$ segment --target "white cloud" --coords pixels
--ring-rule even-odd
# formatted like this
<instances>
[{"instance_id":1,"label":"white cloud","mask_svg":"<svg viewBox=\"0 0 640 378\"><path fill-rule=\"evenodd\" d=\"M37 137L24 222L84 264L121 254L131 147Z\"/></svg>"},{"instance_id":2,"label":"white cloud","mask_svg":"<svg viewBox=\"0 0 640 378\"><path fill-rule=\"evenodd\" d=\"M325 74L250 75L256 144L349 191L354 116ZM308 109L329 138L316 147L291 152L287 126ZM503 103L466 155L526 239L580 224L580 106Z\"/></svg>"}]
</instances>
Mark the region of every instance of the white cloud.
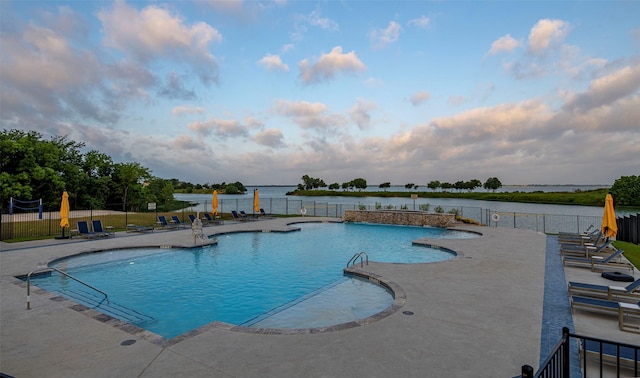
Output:
<instances>
[{"instance_id":1,"label":"white cloud","mask_svg":"<svg viewBox=\"0 0 640 378\"><path fill-rule=\"evenodd\" d=\"M569 31L569 24L564 21L555 19L541 19L532 28L529 35L529 48L534 54L538 54L542 53L549 48L564 41Z\"/></svg>"},{"instance_id":2,"label":"white cloud","mask_svg":"<svg viewBox=\"0 0 640 378\"><path fill-rule=\"evenodd\" d=\"M185 114L200 114L204 113L204 108L200 107L184 106L177 106L172 109L172 114L176 116L179 116Z\"/></svg>"},{"instance_id":3,"label":"white cloud","mask_svg":"<svg viewBox=\"0 0 640 378\"><path fill-rule=\"evenodd\" d=\"M372 102L368 102L358 98L357 104L351 109L349 113L352 121L355 122L360 130L365 130L371 128L371 111L375 110L377 106Z\"/></svg>"},{"instance_id":4,"label":"white cloud","mask_svg":"<svg viewBox=\"0 0 640 378\"><path fill-rule=\"evenodd\" d=\"M209 50L212 43L222 41L222 37L218 31L204 22L198 22L192 25L186 25L180 17L172 14L167 10L151 4L139 11L126 4L124 0L116 0L112 10L103 10L98 13L98 18L102 21L105 45L118 49L139 61L145 63L162 58L170 58L176 61L189 62L197 71L202 82L208 83L217 81L217 64L214 57Z\"/></svg>"},{"instance_id":5,"label":"white cloud","mask_svg":"<svg viewBox=\"0 0 640 378\"><path fill-rule=\"evenodd\" d=\"M366 67L353 51L342 54L342 47L336 46L327 54L322 54L315 64L310 64L306 58L299 63L300 73L300 77L303 84L308 84L330 80L339 73L357 73L366 70Z\"/></svg>"},{"instance_id":6,"label":"white cloud","mask_svg":"<svg viewBox=\"0 0 640 378\"><path fill-rule=\"evenodd\" d=\"M402 27L396 21L391 21L386 29L377 29L370 32L369 36L371 44L374 49L378 49L386 47L387 45L396 41L399 37Z\"/></svg>"},{"instance_id":7,"label":"white cloud","mask_svg":"<svg viewBox=\"0 0 640 378\"><path fill-rule=\"evenodd\" d=\"M407 25L425 29L429 26L430 20L429 18L423 15L422 14L419 18L413 19L407 22Z\"/></svg>"},{"instance_id":8,"label":"white cloud","mask_svg":"<svg viewBox=\"0 0 640 378\"><path fill-rule=\"evenodd\" d=\"M339 29L337 22L327 18L321 16L319 10L315 10L307 16L308 23L314 26L317 26L323 29L331 31L338 31Z\"/></svg>"},{"instance_id":9,"label":"white cloud","mask_svg":"<svg viewBox=\"0 0 640 378\"><path fill-rule=\"evenodd\" d=\"M305 101L300 101L294 102L292 101L280 100L275 106L273 110L276 114L289 118L302 129L307 129L314 130L323 134L336 133L339 128L345 125L346 121L343 116L329 113L325 104L319 103L312 103ZM332 136L338 136L337 133Z\"/></svg>"},{"instance_id":10,"label":"white cloud","mask_svg":"<svg viewBox=\"0 0 640 378\"><path fill-rule=\"evenodd\" d=\"M204 137L210 135L214 135L224 140L229 138L240 137L244 137L248 136L248 132L247 128L235 120L215 119L210 119L206 121L194 121L187 126L188 129Z\"/></svg>"},{"instance_id":11,"label":"white cloud","mask_svg":"<svg viewBox=\"0 0 640 378\"><path fill-rule=\"evenodd\" d=\"M589 109L597 108L601 106L609 105L618 100L633 94L640 90L640 63L636 63L635 65L623 67L607 75L594 80L590 84L589 89L585 92L570 96L565 106L566 109L579 110L583 111Z\"/></svg>"},{"instance_id":12,"label":"white cloud","mask_svg":"<svg viewBox=\"0 0 640 378\"><path fill-rule=\"evenodd\" d=\"M428 101L430 98L430 94L426 91L420 91L411 95L410 102L411 100L412 105L417 106Z\"/></svg>"},{"instance_id":13,"label":"white cloud","mask_svg":"<svg viewBox=\"0 0 640 378\"><path fill-rule=\"evenodd\" d=\"M513 51L522 44L517 40L513 38L510 34L508 34L501 37L495 41L491 44L491 48L489 49L488 54L494 55L503 52L511 52Z\"/></svg>"},{"instance_id":14,"label":"white cloud","mask_svg":"<svg viewBox=\"0 0 640 378\"><path fill-rule=\"evenodd\" d=\"M288 72L289 70L288 65L284 64L281 59L278 55L267 54L257 62L261 65L266 69L272 71L277 71Z\"/></svg>"},{"instance_id":15,"label":"white cloud","mask_svg":"<svg viewBox=\"0 0 640 378\"><path fill-rule=\"evenodd\" d=\"M257 133L253 135L252 140L258 144L273 148L277 148L286 147L284 140L284 136L281 130L277 129L267 129Z\"/></svg>"}]
</instances>

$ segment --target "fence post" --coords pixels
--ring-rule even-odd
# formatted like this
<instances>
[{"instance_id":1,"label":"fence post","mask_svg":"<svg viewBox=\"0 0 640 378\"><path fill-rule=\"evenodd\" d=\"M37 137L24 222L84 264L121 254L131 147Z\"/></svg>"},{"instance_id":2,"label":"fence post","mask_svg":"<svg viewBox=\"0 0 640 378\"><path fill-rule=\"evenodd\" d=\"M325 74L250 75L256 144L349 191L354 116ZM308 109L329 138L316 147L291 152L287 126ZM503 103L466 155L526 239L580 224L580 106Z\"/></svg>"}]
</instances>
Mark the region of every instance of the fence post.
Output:
<instances>
[{"instance_id":1,"label":"fence post","mask_svg":"<svg viewBox=\"0 0 640 378\"><path fill-rule=\"evenodd\" d=\"M562 335L563 341L565 345L563 349L563 365L562 363L563 371L563 377L570 377L570 352L569 331L570 331L568 327L562 327Z\"/></svg>"},{"instance_id":2,"label":"fence post","mask_svg":"<svg viewBox=\"0 0 640 378\"><path fill-rule=\"evenodd\" d=\"M513 215L513 228L516 229L516 212L514 212Z\"/></svg>"},{"instance_id":3,"label":"fence post","mask_svg":"<svg viewBox=\"0 0 640 378\"><path fill-rule=\"evenodd\" d=\"M521 368L521 378L533 378L534 376L534 371L532 366L528 365L523 365Z\"/></svg>"}]
</instances>

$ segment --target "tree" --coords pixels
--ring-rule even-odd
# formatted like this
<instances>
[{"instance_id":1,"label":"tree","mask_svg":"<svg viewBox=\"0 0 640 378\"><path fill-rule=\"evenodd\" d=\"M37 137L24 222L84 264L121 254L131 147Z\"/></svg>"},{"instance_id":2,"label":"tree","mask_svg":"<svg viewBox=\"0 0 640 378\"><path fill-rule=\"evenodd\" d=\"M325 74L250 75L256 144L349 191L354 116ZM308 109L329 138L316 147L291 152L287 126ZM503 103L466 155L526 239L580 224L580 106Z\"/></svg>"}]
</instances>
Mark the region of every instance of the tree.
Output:
<instances>
[{"instance_id":1,"label":"tree","mask_svg":"<svg viewBox=\"0 0 640 378\"><path fill-rule=\"evenodd\" d=\"M432 181L431 181L427 184L428 188L429 188L435 191L437 189L441 187L441 185L440 181L436 180Z\"/></svg>"},{"instance_id":2,"label":"tree","mask_svg":"<svg viewBox=\"0 0 640 378\"><path fill-rule=\"evenodd\" d=\"M384 189L385 192L386 190L386 189L390 188L391 185L390 182L386 182L381 184L380 183L379 188Z\"/></svg>"},{"instance_id":3,"label":"tree","mask_svg":"<svg viewBox=\"0 0 640 378\"><path fill-rule=\"evenodd\" d=\"M472 191L479 187L483 186L482 185L481 181L477 179L472 179L472 180L468 182L467 190Z\"/></svg>"},{"instance_id":4,"label":"tree","mask_svg":"<svg viewBox=\"0 0 640 378\"><path fill-rule=\"evenodd\" d=\"M640 176L633 175L635 176L622 176L614 182L611 188L615 198L616 205L635 206L640 205Z\"/></svg>"},{"instance_id":5,"label":"tree","mask_svg":"<svg viewBox=\"0 0 640 378\"><path fill-rule=\"evenodd\" d=\"M503 185L497 177L491 177L486 180L483 186L484 188L488 190L492 190L494 192Z\"/></svg>"},{"instance_id":6,"label":"tree","mask_svg":"<svg viewBox=\"0 0 640 378\"><path fill-rule=\"evenodd\" d=\"M360 191L367 188L367 183L365 179L363 178L357 178L352 181L354 187L360 190Z\"/></svg>"},{"instance_id":7,"label":"tree","mask_svg":"<svg viewBox=\"0 0 640 378\"><path fill-rule=\"evenodd\" d=\"M141 185L144 180L152 179L149 169L142 166L136 162L131 163L122 163L116 165L116 172L118 180L116 180L116 184L120 187L122 191L123 211L126 211L127 202L129 199L131 189L139 189L135 192L140 192ZM136 188L135 185L140 186L140 188Z\"/></svg>"},{"instance_id":8,"label":"tree","mask_svg":"<svg viewBox=\"0 0 640 378\"><path fill-rule=\"evenodd\" d=\"M411 189L415 186L414 183L407 183L405 186L406 189Z\"/></svg>"},{"instance_id":9,"label":"tree","mask_svg":"<svg viewBox=\"0 0 640 378\"><path fill-rule=\"evenodd\" d=\"M333 184L330 184L328 188L331 190L336 190L340 188L340 184L336 183L331 183Z\"/></svg>"}]
</instances>

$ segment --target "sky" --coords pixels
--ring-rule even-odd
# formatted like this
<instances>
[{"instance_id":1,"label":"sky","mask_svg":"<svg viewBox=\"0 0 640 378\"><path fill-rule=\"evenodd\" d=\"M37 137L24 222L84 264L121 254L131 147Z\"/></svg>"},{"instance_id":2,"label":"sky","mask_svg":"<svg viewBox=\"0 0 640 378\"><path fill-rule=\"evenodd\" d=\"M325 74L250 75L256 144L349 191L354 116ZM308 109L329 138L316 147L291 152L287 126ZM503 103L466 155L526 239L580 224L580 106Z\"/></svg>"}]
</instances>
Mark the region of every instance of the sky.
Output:
<instances>
[{"instance_id":1,"label":"sky","mask_svg":"<svg viewBox=\"0 0 640 378\"><path fill-rule=\"evenodd\" d=\"M262 1L24 1L0 0L0 127L41 133L44 139L62 135L112 157L115 163L139 162L155 176L205 184L239 181L246 185L287 185L301 183L303 174L322 179L328 184L364 177L370 185L465 181L498 177L503 184L611 184L621 176L640 175L640 1Z\"/></svg>"}]
</instances>

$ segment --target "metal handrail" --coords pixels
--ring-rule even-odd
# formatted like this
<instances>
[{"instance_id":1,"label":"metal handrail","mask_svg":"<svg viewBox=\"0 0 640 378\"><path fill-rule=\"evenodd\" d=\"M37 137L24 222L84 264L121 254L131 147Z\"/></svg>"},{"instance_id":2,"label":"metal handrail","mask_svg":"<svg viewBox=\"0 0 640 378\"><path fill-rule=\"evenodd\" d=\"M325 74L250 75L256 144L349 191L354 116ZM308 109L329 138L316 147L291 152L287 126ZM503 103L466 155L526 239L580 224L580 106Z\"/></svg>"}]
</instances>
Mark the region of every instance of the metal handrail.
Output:
<instances>
[{"instance_id":1,"label":"metal handrail","mask_svg":"<svg viewBox=\"0 0 640 378\"><path fill-rule=\"evenodd\" d=\"M53 270L69 278L102 294L108 299L108 294L103 291L74 277L63 271L59 269L51 267L46 268L30 272L27 276L27 310L31 309L30 306L30 278L33 273L40 273Z\"/></svg>"},{"instance_id":2,"label":"metal handrail","mask_svg":"<svg viewBox=\"0 0 640 378\"><path fill-rule=\"evenodd\" d=\"M369 261L368 259L368 255L366 252L362 251L362 252L354 254L350 260L348 261L347 266L348 268L351 263L355 264L356 261L359 257L360 259L360 264L362 268L363 266L363 260L362 255L364 254L366 258L366 264L367 266Z\"/></svg>"}]
</instances>

